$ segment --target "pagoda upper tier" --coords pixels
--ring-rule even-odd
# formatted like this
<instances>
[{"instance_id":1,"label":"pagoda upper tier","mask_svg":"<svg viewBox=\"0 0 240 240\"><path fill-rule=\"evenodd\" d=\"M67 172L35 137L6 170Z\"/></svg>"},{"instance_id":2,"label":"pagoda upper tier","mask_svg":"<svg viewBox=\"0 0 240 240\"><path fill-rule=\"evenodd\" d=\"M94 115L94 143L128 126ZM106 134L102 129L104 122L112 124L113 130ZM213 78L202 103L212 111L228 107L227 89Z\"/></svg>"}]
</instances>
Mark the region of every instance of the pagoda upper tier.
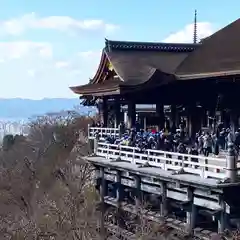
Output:
<instances>
[{"instance_id":1,"label":"pagoda upper tier","mask_svg":"<svg viewBox=\"0 0 240 240\"><path fill-rule=\"evenodd\" d=\"M174 43L133 42L127 41L114 41L106 39L98 69L95 75L88 84L80 86L71 87L71 90L78 94L86 96L99 96L120 94L142 88L153 88L175 81L196 79L204 79L212 77L236 75L240 73L240 18L234 22L223 28L198 44Z\"/></svg>"}]
</instances>

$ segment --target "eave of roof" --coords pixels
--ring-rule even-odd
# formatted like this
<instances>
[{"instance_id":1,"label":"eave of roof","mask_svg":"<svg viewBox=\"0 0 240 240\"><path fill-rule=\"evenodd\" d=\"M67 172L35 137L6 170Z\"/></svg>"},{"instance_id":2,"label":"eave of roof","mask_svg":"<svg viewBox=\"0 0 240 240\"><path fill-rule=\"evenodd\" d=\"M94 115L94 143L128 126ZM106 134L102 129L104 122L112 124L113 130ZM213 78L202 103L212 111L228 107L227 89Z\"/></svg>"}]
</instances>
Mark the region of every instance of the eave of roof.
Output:
<instances>
[{"instance_id":1,"label":"eave of roof","mask_svg":"<svg viewBox=\"0 0 240 240\"><path fill-rule=\"evenodd\" d=\"M240 70L235 70L231 71L226 71L212 72L200 73L186 74L182 74L176 75L177 79L182 80L200 79L209 78L217 77L232 76L240 75Z\"/></svg>"},{"instance_id":2,"label":"eave of roof","mask_svg":"<svg viewBox=\"0 0 240 240\"><path fill-rule=\"evenodd\" d=\"M108 51L119 50L138 50L145 51L143 50L170 52L191 52L195 50L200 44L181 43L177 43L149 42L144 42L124 41L117 41L105 39L105 46Z\"/></svg>"},{"instance_id":3,"label":"eave of roof","mask_svg":"<svg viewBox=\"0 0 240 240\"><path fill-rule=\"evenodd\" d=\"M114 93L112 92L118 93L119 88L121 81L117 79L113 80L107 80L106 82L93 84L91 83L85 84L85 85L70 87L70 88L74 93L82 95L90 95L97 96L104 95L108 93Z\"/></svg>"}]
</instances>

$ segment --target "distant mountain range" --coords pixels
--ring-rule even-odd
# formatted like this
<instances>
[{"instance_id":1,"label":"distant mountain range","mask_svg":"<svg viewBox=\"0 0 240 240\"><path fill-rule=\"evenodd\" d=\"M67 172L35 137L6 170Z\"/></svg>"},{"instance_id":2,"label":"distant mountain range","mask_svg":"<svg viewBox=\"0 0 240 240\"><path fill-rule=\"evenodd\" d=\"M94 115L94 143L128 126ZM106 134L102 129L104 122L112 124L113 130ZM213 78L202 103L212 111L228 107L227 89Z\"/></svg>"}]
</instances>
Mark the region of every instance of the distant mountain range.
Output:
<instances>
[{"instance_id":1,"label":"distant mountain range","mask_svg":"<svg viewBox=\"0 0 240 240\"><path fill-rule=\"evenodd\" d=\"M56 113L61 111L65 111L77 109L82 114L87 114L94 110L91 108L85 107L80 105L80 100L77 98L45 98L41 100L24 99L18 98L6 99L0 98L0 119L24 119L49 113Z\"/></svg>"}]
</instances>

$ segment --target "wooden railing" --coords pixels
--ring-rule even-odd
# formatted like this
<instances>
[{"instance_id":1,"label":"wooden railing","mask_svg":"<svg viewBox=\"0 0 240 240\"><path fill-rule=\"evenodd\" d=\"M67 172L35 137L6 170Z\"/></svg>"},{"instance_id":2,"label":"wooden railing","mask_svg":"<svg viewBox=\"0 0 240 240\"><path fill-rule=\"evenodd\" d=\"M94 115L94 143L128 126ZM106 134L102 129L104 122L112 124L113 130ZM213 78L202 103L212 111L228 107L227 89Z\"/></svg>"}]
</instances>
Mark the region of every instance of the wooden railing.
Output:
<instances>
[{"instance_id":1,"label":"wooden railing","mask_svg":"<svg viewBox=\"0 0 240 240\"><path fill-rule=\"evenodd\" d=\"M110 128L94 127L90 127L89 125L88 130L88 138L91 139L95 138L97 134L100 138L104 138L108 136L118 137L119 135L119 128Z\"/></svg>"},{"instance_id":2,"label":"wooden railing","mask_svg":"<svg viewBox=\"0 0 240 240\"><path fill-rule=\"evenodd\" d=\"M109 144L102 142L98 142L98 145L96 154L107 159L112 160L119 158L123 161L129 162L133 164L145 164L146 162L151 166L160 168L167 171L177 171L184 168L184 172L194 174L199 176L202 178L206 178L211 177L220 179L224 179L226 176L226 158L205 157L203 156L177 153L175 152L167 152L159 150L153 150L149 149L142 153L138 148L122 145Z\"/></svg>"}]
</instances>

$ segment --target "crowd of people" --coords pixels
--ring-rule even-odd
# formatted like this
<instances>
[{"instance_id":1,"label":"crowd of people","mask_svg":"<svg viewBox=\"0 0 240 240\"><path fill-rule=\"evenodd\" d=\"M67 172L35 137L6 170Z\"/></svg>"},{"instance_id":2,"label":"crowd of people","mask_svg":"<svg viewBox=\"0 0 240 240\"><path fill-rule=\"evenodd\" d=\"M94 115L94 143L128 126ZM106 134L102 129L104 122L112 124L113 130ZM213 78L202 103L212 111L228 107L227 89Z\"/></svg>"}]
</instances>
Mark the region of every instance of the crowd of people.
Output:
<instances>
[{"instance_id":1,"label":"crowd of people","mask_svg":"<svg viewBox=\"0 0 240 240\"><path fill-rule=\"evenodd\" d=\"M128 136L130 146L136 146L137 142L139 143L138 139L145 134L146 138L150 136L152 140L156 144L153 144L155 149L186 154L197 155L201 154L207 157L211 154L217 157L222 150L227 150L229 143L233 144L237 153L239 153L240 139L240 128L235 132L230 128L224 128L223 124L219 124L214 131L206 130L200 130L196 134L194 139L189 137L184 124L180 124L178 129L172 131L168 129L163 129L158 132L154 129L141 130L137 124L132 130L126 131L125 125L122 122L120 125L121 132ZM99 127L103 126L100 122L93 125L94 126Z\"/></svg>"}]
</instances>

